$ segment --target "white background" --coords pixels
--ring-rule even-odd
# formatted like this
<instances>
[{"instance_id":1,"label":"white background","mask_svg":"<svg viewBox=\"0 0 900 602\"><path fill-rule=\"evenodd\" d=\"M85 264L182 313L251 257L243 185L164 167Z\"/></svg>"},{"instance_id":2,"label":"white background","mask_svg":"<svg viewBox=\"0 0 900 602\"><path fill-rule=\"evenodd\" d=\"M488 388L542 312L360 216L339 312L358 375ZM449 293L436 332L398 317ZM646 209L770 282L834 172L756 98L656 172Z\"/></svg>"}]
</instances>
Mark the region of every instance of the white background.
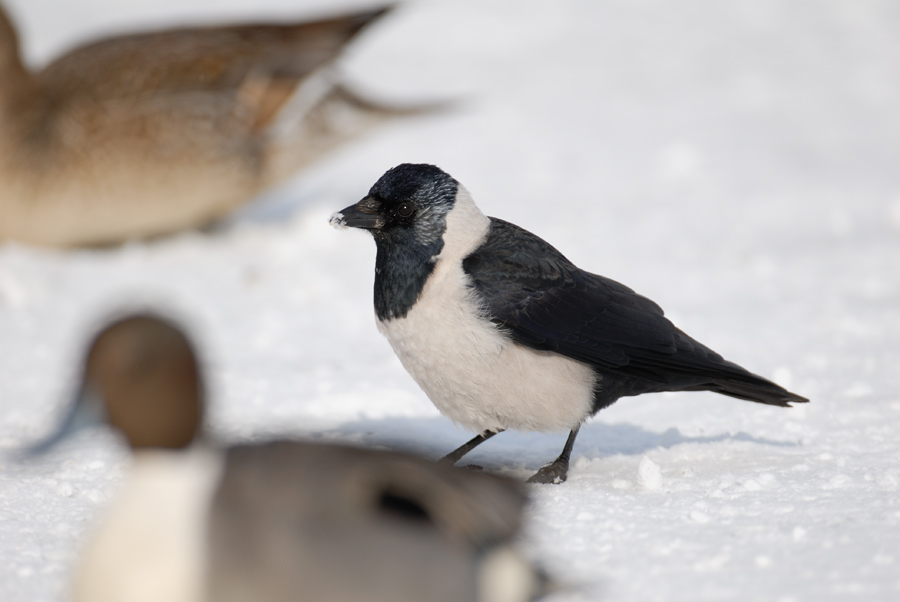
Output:
<instances>
[{"instance_id":1,"label":"white background","mask_svg":"<svg viewBox=\"0 0 900 602\"><path fill-rule=\"evenodd\" d=\"M541 234L580 266L626 283L661 304L678 326L731 359L812 399L808 406L782 410L699 392L624 399L589 422L576 442L570 479L562 486L534 486L523 547L561 579L583 586L559 600L669 600L900 600L900 46L900 10L894 1L596 1L448 0L408 4L368 32L346 57L347 76L374 95L402 100L459 98L456 110L389 125L324 160L215 230L104 250L58 252L5 243L0 248L0 448L10 451L51 430L71 393L84 340L113 310L138 306L161 307L187 324L203 353L210 388L209 430L227 442L293 435L405 449L439 457L471 436L439 415L376 332L371 304L374 245L364 232L336 232L327 226L328 214L358 200L383 171L400 162L434 162L464 183L484 211ZM99 432L85 434L34 465L0 459L0 597L7 602L62 600L77 547L127 469L126 451L115 437ZM21 29L27 59L34 67L91 36L167 24L317 14L337 7L331 2L220 0L5 0ZM565 435L504 433L479 448L468 460L522 480L559 453Z\"/></svg>"}]
</instances>

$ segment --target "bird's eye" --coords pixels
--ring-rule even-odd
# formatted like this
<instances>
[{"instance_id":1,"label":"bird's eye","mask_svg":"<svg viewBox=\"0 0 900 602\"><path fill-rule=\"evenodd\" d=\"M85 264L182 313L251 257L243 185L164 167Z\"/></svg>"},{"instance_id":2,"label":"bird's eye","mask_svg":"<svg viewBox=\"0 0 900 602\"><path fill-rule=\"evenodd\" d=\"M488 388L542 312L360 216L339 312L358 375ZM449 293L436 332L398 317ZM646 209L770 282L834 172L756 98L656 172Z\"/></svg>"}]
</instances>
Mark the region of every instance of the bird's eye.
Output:
<instances>
[{"instance_id":1,"label":"bird's eye","mask_svg":"<svg viewBox=\"0 0 900 602\"><path fill-rule=\"evenodd\" d=\"M397 214L403 218L407 218L413 214L414 208L413 203L404 202L399 205L397 209Z\"/></svg>"}]
</instances>

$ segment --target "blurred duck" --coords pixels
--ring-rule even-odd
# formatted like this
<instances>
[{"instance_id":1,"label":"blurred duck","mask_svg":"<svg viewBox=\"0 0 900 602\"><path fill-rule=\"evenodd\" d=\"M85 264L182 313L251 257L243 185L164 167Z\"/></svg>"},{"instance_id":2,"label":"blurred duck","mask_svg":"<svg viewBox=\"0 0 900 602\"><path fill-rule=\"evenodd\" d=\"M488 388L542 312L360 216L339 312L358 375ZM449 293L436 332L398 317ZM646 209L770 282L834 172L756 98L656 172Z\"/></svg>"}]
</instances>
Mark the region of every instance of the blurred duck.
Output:
<instances>
[{"instance_id":1,"label":"blurred duck","mask_svg":"<svg viewBox=\"0 0 900 602\"><path fill-rule=\"evenodd\" d=\"M388 11L385 7L306 23L187 28L109 38L78 47L33 74L22 63L16 30L0 5L0 240L61 247L108 244L200 226L220 217L274 183L388 117L403 112L365 101L340 85L328 67L360 30Z\"/></svg>"},{"instance_id":2,"label":"blurred duck","mask_svg":"<svg viewBox=\"0 0 900 602\"><path fill-rule=\"evenodd\" d=\"M244 602L331 601L412 602L451 601L518 602L538 598L546 589L547 581L510 546L520 525L525 499L521 486L500 477L457 469L401 453L286 441L219 449L199 435L203 412L201 376L190 343L174 325L151 316L138 315L115 322L96 337L89 351L77 403L60 432L33 450L43 452L78 427L101 420L119 430L133 449L133 463L123 488L84 555L76 582L75 600L93 602L142 600Z\"/></svg>"}]
</instances>

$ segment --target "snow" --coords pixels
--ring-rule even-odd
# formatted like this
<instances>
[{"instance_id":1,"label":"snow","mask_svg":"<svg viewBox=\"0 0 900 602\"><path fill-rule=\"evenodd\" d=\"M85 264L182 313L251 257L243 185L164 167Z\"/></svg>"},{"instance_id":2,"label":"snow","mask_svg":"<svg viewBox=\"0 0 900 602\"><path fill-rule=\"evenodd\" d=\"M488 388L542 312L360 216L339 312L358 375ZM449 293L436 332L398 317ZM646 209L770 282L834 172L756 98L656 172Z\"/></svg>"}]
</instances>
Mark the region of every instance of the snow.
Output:
<instances>
[{"instance_id":1,"label":"snow","mask_svg":"<svg viewBox=\"0 0 900 602\"><path fill-rule=\"evenodd\" d=\"M329 219L329 223L334 229L339 231L348 229L346 222L345 216L340 212L334 212Z\"/></svg>"},{"instance_id":2,"label":"snow","mask_svg":"<svg viewBox=\"0 0 900 602\"><path fill-rule=\"evenodd\" d=\"M7 244L0 246L0 449L12 451L51 430L70 396L84 340L112 311L157 306L187 324L202 350L210 384L210 431L227 441L299 436L442 455L470 437L437 413L377 333L371 304L374 246L366 233L328 228L329 215L361 198L385 169L402 162L434 162L465 184L483 210L545 237L580 266L622 281L660 303L677 325L729 358L812 399L805 407L771 408L700 392L623 399L581 428L568 483L534 487L523 547L572 588L555 599L636 601L900 600L900 178L900 10L889 0L821 3L801 0L563 1L443 0L406 5L367 35L348 57L345 71L365 88L390 99L459 98L458 108L390 125L332 155L214 230L108 249L64 252ZM84 435L35 463L0 459L0 598L12 602L62 600L80 541L114 494L128 463L119 440L100 432ZM21 24L29 62L40 64L64 48L97 33L176 23L326 12L335 3L279 0L5 1ZM522 480L561 451L565 435L503 433L474 451L467 461Z\"/></svg>"}]
</instances>

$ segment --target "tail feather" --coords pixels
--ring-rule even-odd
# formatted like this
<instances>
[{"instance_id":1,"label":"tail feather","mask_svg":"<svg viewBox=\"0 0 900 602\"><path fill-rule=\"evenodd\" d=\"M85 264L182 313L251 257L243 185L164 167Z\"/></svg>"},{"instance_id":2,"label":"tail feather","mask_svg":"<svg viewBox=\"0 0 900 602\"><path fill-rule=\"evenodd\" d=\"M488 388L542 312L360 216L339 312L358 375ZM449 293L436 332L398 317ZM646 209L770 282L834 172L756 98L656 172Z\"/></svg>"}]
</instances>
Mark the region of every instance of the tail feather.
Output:
<instances>
[{"instance_id":1,"label":"tail feather","mask_svg":"<svg viewBox=\"0 0 900 602\"><path fill-rule=\"evenodd\" d=\"M748 401L783 407L791 407L790 403L807 403L808 399L793 393L776 384L757 376L757 380L752 381L722 380L715 380L706 388L710 391Z\"/></svg>"}]
</instances>

